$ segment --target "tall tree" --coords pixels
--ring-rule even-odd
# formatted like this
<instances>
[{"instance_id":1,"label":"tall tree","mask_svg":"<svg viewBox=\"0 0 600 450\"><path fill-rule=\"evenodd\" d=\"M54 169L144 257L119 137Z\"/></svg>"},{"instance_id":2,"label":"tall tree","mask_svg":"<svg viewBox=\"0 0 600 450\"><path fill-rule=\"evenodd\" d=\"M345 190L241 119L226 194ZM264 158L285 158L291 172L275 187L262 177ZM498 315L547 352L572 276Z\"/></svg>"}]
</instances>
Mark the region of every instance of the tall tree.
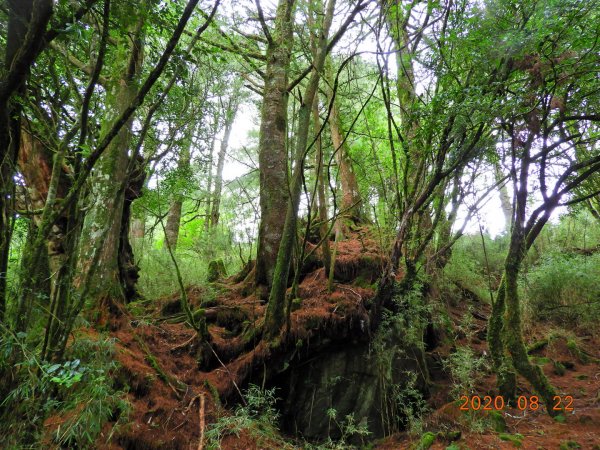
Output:
<instances>
[{"instance_id":1,"label":"tall tree","mask_svg":"<svg viewBox=\"0 0 600 450\"><path fill-rule=\"evenodd\" d=\"M240 101L240 92L241 84L236 82L230 94L226 105L223 105L224 113L224 129L217 158L217 169L215 175L215 183L214 190L212 194L212 200L210 216L210 225L212 229L218 225L220 216L220 210L223 182L223 175L224 165L230 138Z\"/></svg>"},{"instance_id":2,"label":"tall tree","mask_svg":"<svg viewBox=\"0 0 600 450\"><path fill-rule=\"evenodd\" d=\"M293 41L293 27L295 12L295 0L279 0L273 30L268 30L259 0L256 1L257 6L265 38L267 39L266 61L259 141L260 203L261 218L259 226L255 281L260 296L266 299L272 285L279 246L283 236L284 225L281 219L281 212L286 210L288 202L288 155L287 146L288 85L290 58Z\"/></svg>"},{"instance_id":3,"label":"tall tree","mask_svg":"<svg viewBox=\"0 0 600 450\"><path fill-rule=\"evenodd\" d=\"M133 117L130 117L95 165L91 180L91 190L88 199L89 203L80 237L78 264L79 279L75 284L81 284L83 274L90 273L90 266L95 260L97 265L93 277L88 281L91 288L89 295L97 301L126 299L119 266L119 248L125 200L125 190L127 183L128 165L134 163L128 154L131 142ZM129 106L137 93L143 54L144 17L140 16L129 33L123 34L121 44L130 50L120 55L115 61L114 73L122 74L109 79L107 89L107 112L101 133L107 133L112 125L113 120L124 112ZM95 258L96 253L100 254Z\"/></svg>"},{"instance_id":4,"label":"tall tree","mask_svg":"<svg viewBox=\"0 0 600 450\"><path fill-rule=\"evenodd\" d=\"M362 206L362 201L356 177L354 171L352 159L350 157L347 138L342 131L342 123L339 111L339 101L334 92L329 94L329 98L330 108L328 120L333 148L337 163L342 195L340 208L344 211L344 216L358 222L363 220ZM334 86L334 75L331 71L331 64L326 64L328 81L330 86Z\"/></svg>"},{"instance_id":5,"label":"tall tree","mask_svg":"<svg viewBox=\"0 0 600 450\"><path fill-rule=\"evenodd\" d=\"M167 215L167 220L165 228L165 243L163 244L166 248L168 242L172 251L175 251L177 247L184 198L180 189L176 188L176 191L173 196ZM189 136L184 143L179 153L177 165L177 179L186 180L190 171L191 152L192 140Z\"/></svg>"},{"instance_id":6,"label":"tall tree","mask_svg":"<svg viewBox=\"0 0 600 450\"><path fill-rule=\"evenodd\" d=\"M264 335L268 339L273 339L277 337L290 312L290 305L286 303L286 291L293 248L296 242L298 212L304 168L304 163L309 145L308 141L311 115L313 106L324 67L327 54L345 33L357 14L369 5L365 2L358 2L351 10L338 30L330 39L329 34L335 10L335 0L329 0L326 6L319 5L319 0L311 4L311 13L323 18L318 37L317 53L311 64L310 77L306 86L300 107L297 128L295 136L294 161L294 169L290 189L290 197L287 204L283 233L277 256L272 287L269 296L269 303L266 311Z\"/></svg>"},{"instance_id":7,"label":"tall tree","mask_svg":"<svg viewBox=\"0 0 600 450\"><path fill-rule=\"evenodd\" d=\"M53 0L8 0L7 4L8 10L8 21L3 72L0 77L0 322L4 320L6 305L6 283L12 226L14 190L13 176L17 165L17 157L20 145L22 104L17 97L25 93L26 84L33 63L43 48L47 38L46 29L52 15L53 7Z\"/></svg>"},{"instance_id":8,"label":"tall tree","mask_svg":"<svg viewBox=\"0 0 600 450\"><path fill-rule=\"evenodd\" d=\"M530 362L522 334L521 303L518 282L523 262L529 250L557 207L586 202L588 195L577 195L579 188L600 171L597 128L600 117L598 113L598 78L590 73L597 63L597 57L590 56L597 47L597 24L590 23L589 4L582 7L568 2L543 2L543 4L529 5L519 10L522 36L531 36L528 48L514 58L512 84L505 87L505 103L500 110L499 125L509 139L503 145L510 160L510 171L515 199L512 206L512 227L510 231L510 243L504 266L504 274L494 302L488 328L488 341L500 391L507 399L516 397L516 372L530 383L542 399L550 416L560 412L552 408L555 391L540 368ZM524 94L515 98L507 94L516 88ZM539 199L531 206L534 191ZM546 30L552 30L556 35L550 38ZM500 32L512 33L515 31L501 29ZM554 172L554 167L561 167L560 172ZM573 42L580 43L573 48Z\"/></svg>"}]
</instances>

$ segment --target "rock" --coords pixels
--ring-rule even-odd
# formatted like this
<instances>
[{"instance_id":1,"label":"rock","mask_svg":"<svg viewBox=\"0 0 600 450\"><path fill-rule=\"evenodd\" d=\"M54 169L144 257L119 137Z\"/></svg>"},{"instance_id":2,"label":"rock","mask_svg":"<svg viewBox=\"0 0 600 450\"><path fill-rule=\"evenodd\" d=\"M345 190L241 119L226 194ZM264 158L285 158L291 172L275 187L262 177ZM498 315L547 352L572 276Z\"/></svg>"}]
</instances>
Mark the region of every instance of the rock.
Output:
<instances>
[{"instance_id":1,"label":"rock","mask_svg":"<svg viewBox=\"0 0 600 450\"><path fill-rule=\"evenodd\" d=\"M273 383L280 388L278 395L285 400L281 406L282 424L285 431L300 435L305 439L323 440L328 438L339 439L342 435L343 419L351 415L354 424L363 423L367 425L370 439L380 438L401 427L399 420L403 420L401 405L393 404L392 399L397 398L399 390L403 389L407 398L413 396L421 399L428 394L428 385L422 374L427 372L427 368L421 368L417 362L425 360L421 349L403 344L403 330L393 326L385 338L380 340L379 346L366 343L346 343L326 350L296 364L292 363ZM336 420L332 420L328 412L335 411Z\"/></svg>"},{"instance_id":2,"label":"rock","mask_svg":"<svg viewBox=\"0 0 600 450\"><path fill-rule=\"evenodd\" d=\"M226 275L226 271L224 263L222 259L218 259L216 260L211 260L208 265L207 282L214 282Z\"/></svg>"}]
</instances>

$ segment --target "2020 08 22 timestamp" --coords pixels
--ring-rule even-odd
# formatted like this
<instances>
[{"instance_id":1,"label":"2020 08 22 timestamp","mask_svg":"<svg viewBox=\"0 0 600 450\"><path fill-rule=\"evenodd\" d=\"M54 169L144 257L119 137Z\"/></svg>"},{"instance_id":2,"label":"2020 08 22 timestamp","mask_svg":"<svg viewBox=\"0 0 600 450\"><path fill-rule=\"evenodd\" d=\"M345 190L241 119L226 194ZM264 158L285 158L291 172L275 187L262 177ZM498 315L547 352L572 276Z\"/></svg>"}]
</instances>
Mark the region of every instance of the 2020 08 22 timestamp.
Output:
<instances>
[{"instance_id":1,"label":"2020 08 22 timestamp","mask_svg":"<svg viewBox=\"0 0 600 450\"><path fill-rule=\"evenodd\" d=\"M476 395L470 396L464 395L460 397L460 405L459 409L463 411L476 410L495 410L500 411L508 408L508 403L503 396L482 396ZM530 396L519 396L514 406L518 409L523 411L527 410L536 411L543 405L538 396L532 395ZM561 396L553 396L553 404L549 407L555 411L574 411L573 405L574 399L571 395Z\"/></svg>"}]
</instances>

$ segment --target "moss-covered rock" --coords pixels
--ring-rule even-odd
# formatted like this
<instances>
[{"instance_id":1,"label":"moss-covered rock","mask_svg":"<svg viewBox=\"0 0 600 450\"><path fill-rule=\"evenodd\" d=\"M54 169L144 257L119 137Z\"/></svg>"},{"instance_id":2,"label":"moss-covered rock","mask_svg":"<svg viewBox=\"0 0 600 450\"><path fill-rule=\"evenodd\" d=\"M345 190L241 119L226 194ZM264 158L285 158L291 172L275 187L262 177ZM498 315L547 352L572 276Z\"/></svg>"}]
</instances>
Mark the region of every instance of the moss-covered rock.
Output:
<instances>
[{"instance_id":1,"label":"moss-covered rock","mask_svg":"<svg viewBox=\"0 0 600 450\"><path fill-rule=\"evenodd\" d=\"M281 397L285 399L281 406L283 430L302 435L306 439L323 440L329 438L335 440L341 438L343 430L327 416L327 410L335 410L338 419L352 415L355 424L365 424L369 432L369 439L381 438L400 428L403 417L396 409L399 405L392 403L399 390L405 390L413 395L427 395L427 382L420 375L426 372L428 368L421 368L415 355L420 349L408 346L403 342L401 329L388 330L390 334L374 352L373 344L349 341L339 345L333 345L325 351L318 354L311 354L308 360L290 361L285 370L274 383L281 389ZM417 374L409 388L407 374ZM347 439L348 444L361 444L357 437L356 443L352 438ZM309 319L304 327L309 330L312 324Z\"/></svg>"},{"instance_id":2,"label":"moss-covered rock","mask_svg":"<svg viewBox=\"0 0 600 450\"><path fill-rule=\"evenodd\" d=\"M214 282L225 276L226 276L226 271L224 263L222 259L215 260L209 261L207 277L207 282Z\"/></svg>"},{"instance_id":3,"label":"moss-covered rock","mask_svg":"<svg viewBox=\"0 0 600 450\"><path fill-rule=\"evenodd\" d=\"M420 439L420 440L415 448L415 450L426 450L430 448L432 446L436 439L436 435L435 434L431 432L426 432Z\"/></svg>"},{"instance_id":4,"label":"moss-covered rock","mask_svg":"<svg viewBox=\"0 0 600 450\"><path fill-rule=\"evenodd\" d=\"M493 430L500 433L505 433L507 430L507 426L504 417L501 412L497 411L489 411L489 417Z\"/></svg>"}]
</instances>

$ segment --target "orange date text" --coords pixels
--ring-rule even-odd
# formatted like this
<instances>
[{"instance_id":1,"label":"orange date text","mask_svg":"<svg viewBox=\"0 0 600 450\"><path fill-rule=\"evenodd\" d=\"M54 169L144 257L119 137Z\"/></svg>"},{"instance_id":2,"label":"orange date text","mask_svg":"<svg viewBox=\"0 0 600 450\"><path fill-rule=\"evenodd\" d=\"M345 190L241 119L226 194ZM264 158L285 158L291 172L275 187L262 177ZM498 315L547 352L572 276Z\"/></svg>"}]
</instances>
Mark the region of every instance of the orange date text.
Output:
<instances>
[{"instance_id":1,"label":"orange date text","mask_svg":"<svg viewBox=\"0 0 600 450\"><path fill-rule=\"evenodd\" d=\"M463 411L476 410L503 410L508 407L508 402L506 402L502 396L486 396L482 397L477 395L471 396L464 395L460 397L460 405L459 409ZM523 411L528 410L535 411L539 409L542 405L538 396L533 395L529 396L519 396L514 406L518 409ZM557 411L565 410L566 411L573 411L573 397L569 395L564 396L554 396L553 401L552 410Z\"/></svg>"}]
</instances>

